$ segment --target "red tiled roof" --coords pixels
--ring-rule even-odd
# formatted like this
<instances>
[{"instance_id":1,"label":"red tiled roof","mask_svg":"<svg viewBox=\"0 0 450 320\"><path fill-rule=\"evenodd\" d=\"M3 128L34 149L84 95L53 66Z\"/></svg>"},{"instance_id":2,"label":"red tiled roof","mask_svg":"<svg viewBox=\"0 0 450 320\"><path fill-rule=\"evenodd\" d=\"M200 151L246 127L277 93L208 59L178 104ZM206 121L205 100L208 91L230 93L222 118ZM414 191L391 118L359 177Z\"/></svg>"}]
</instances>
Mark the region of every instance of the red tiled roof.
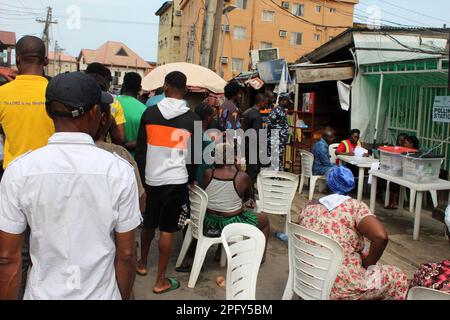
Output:
<instances>
[{"instance_id":1,"label":"red tiled roof","mask_svg":"<svg viewBox=\"0 0 450 320\"><path fill-rule=\"evenodd\" d=\"M16 34L13 32L4 31L0 31L0 43L9 46L15 46L16 42Z\"/></svg>"},{"instance_id":2,"label":"red tiled roof","mask_svg":"<svg viewBox=\"0 0 450 320\"><path fill-rule=\"evenodd\" d=\"M142 69L147 69L151 66L132 50L123 43L119 42L108 41L96 50L82 49L80 53L80 58L84 57L84 63L89 64L95 62L103 64L109 66L117 66L134 68L135 67ZM127 55L118 55L119 52L125 52Z\"/></svg>"},{"instance_id":3,"label":"red tiled roof","mask_svg":"<svg viewBox=\"0 0 450 320\"><path fill-rule=\"evenodd\" d=\"M78 63L76 57L63 53L59 53L55 54L55 52L51 51L48 55L48 59L52 61L53 60L57 60L61 59L61 61L66 62Z\"/></svg>"}]
</instances>

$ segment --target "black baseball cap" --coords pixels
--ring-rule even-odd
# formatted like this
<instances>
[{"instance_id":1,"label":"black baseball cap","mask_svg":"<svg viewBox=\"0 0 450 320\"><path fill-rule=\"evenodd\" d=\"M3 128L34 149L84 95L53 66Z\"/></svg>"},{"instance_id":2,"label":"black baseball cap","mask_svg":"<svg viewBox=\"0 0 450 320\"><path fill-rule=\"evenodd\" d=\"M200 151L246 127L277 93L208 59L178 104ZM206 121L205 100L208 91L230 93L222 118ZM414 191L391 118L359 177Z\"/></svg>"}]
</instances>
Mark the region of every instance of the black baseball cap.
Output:
<instances>
[{"instance_id":1,"label":"black baseball cap","mask_svg":"<svg viewBox=\"0 0 450 320\"><path fill-rule=\"evenodd\" d=\"M91 76L80 72L74 72L61 74L53 78L48 84L46 92L46 104L48 113L53 116L75 118L83 115L96 105L100 105L101 103L110 104L113 102L113 98L108 92L103 92L101 88ZM64 112L51 110L50 105L53 102L58 102L62 104L71 111Z\"/></svg>"}]
</instances>

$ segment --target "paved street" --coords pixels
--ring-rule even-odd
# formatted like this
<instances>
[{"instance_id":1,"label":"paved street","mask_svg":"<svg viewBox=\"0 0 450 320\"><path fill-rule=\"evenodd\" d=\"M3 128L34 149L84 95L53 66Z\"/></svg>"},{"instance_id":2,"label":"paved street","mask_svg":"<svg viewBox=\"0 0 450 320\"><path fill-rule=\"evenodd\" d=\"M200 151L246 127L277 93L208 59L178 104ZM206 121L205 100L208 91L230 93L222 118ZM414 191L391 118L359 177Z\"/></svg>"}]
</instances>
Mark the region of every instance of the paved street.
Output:
<instances>
[{"instance_id":1,"label":"paved street","mask_svg":"<svg viewBox=\"0 0 450 320\"><path fill-rule=\"evenodd\" d=\"M384 263L398 266L411 278L419 265L426 262L436 262L449 258L450 246L444 235L444 226L431 218L431 212L424 212L421 233L421 241L417 242L412 240L413 226L413 215L406 214L402 217L395 217L396 211L385 211L379 201L377 208L377 215L387 227L390 237L390 243L382 259ZM152 294L152 287L155 275L158 255L157 242L153 243L150 254L150 274L145 278L137 276L136 281L136 299L141 300L210 300L225 299L225 288L218 288L214 280L219 276L226 276L226 268L221 269L218 262L214 261L215 249L210 249L204 265L204 271L201 272L195 289L187 288L189 274L177 274L174 270L176 259L181 246L182 239L180 233L175 241L176 245L168 271L168 276L177 276L182 285L179 290L162 296ZM287 279L288 271L287 244L280 241L273 234L277 231L283 229L284 222L283 218L271 216L272 231L266 263L262 266L260 271L257 290L257 300L277 300L281 299ZM297 195L293 207L293 220L307 201L305 194L301 196Z\"/></svg>"}]
</instances>

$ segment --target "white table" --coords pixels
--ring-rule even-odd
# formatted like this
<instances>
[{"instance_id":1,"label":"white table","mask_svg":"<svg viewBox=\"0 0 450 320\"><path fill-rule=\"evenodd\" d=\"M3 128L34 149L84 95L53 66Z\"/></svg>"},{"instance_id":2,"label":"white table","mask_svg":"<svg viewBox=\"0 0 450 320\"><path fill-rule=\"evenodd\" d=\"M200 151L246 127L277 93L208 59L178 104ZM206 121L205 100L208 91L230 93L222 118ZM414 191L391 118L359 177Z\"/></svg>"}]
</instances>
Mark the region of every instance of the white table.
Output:
<instances>
[{"instance_id":1,"label":"white table","mask_svg":"<svg viewBox=\"0 0 450 320\"><path fill-rule=\"evenodd\" d=\"M406 188L409 188L417 193L415 211L414 236L414 240L418 242L420 235L420 228L423 196L428 192L443 190L450 190L450 181L442 180L438 180L432 183L414 183L404 179L403 177L397 177L384 173L381 171L371 171L368 173L372 175L372 182L370 202L370 208L373 213L375 213L376 198L377 192L377 186L378 178L400 185L399 205L398 210L399 214L403 214L403 206ZM450 202L450 192L449 194L449 204Z\"/></svg>"},{"instance_id":2,"label":"white table","mask_svg":"<svg viewBox=\"0 0 450 320\"><path fill-rule=\"evenodd\" d=\"M358 167L359 168L358 189L358 193L357 200L362 202L363 198L364 181L365 175L365 170L370 169L371 169L373 163L379 162L380 161L373 158L361 158L353 156L348 156L340 155L336 158L341 161Z\"/></svg>"}]
</instances>

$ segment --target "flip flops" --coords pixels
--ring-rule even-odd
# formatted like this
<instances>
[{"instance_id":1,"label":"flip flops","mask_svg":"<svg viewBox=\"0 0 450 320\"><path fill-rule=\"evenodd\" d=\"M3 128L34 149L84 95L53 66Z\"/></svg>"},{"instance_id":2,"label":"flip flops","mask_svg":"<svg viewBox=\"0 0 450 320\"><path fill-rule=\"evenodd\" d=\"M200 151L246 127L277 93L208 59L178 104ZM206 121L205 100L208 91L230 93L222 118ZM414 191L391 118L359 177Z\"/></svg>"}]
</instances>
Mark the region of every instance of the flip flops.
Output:
<instances>
[{"instance_id":1,"label":"flip flops","mask_svg":"<svg viewBox=\"0 0 450 320\"><path fill-rule=\"evenodd\" d=\"M139 267L139 265L136 269L136 273L140 276L144 277L148 275L148 270L147 268Z\"/></svg>"},{"instance_id":2,"label":"flip flops","mask_svg":"<svg viewBox=\"0 0 450 320\"><path fill-rule=\"evenodd\" d=\"M177 279L173 278L167 278L170 284L170 287L167 289L160 292L156 292L154 289L153 293L157 295L161 295L169 292L174 291L180 288L181 284L180 283Z\"/></svg>"}]
</instances>

